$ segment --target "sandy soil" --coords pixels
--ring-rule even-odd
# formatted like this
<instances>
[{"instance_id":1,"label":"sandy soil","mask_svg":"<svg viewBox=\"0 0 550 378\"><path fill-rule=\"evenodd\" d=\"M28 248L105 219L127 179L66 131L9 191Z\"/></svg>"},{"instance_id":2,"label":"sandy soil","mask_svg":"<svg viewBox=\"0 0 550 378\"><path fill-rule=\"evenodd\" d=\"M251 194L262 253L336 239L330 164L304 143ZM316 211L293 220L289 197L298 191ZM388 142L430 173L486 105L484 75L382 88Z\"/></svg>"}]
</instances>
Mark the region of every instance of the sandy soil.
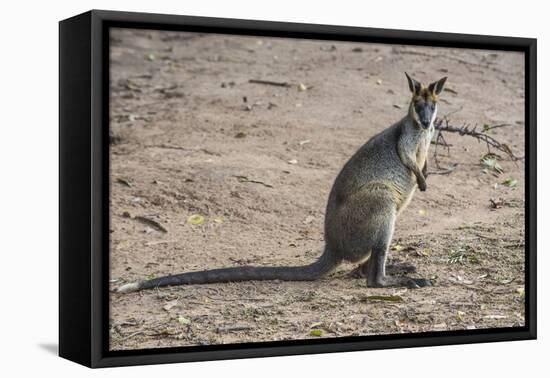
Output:
<instances>
[{"instance_id":1,"label":"sandy soil","mask_svg":"<svg viewBox=\"0 0 550 378\"><path fill-rule=\"evenodd\" d=\"M111 289L134 280L193 270L242 265L291 265L311 263L323 248L323 221L326 202L333 180L347 159L368 139L404 116L410 96L403 71L424 82L450 77L440 105L440 115L449 114L453 125L511 124L494 130L491 135L508 144L518 156L524 155L524 74L523 55L516 53L299 40L272 39L139 30L115 30L111 37ZM111 293L111 344L113 350L377 334L524 326L524 174L523 161L516 163L504 157L499 161L504 173L484 172L479 160L488 150L472 138L446 134L451 150L439 157L442 168L458 162L456 170L448 175L430 175L427 192L418 193L398 221L391 258L416 264L419 276L435 279L436 286L419 290L367 288L365 280L350 278L351 265L342 265L333 275L317 282L253 282L173 287L128 294ZM249 78L291 83L290 88L250 83ZM191 225L187 218L197 214L204 217L204 224ZM368 298L374 295L397 295L397 302ZM501 184L509 177L518 181L514 188ZM501 205L491 208L491 198Z\"/></svg>"}]
</instances>

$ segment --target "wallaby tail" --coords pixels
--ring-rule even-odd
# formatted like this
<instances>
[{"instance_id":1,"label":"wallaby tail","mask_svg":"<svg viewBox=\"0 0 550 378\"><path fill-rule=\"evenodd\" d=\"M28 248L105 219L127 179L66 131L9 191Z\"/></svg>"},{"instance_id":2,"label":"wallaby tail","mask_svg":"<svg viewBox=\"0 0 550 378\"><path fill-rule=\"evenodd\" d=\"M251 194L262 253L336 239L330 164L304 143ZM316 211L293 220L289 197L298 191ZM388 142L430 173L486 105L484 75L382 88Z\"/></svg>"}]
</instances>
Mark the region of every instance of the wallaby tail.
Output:
<instances>
[{"instance_id":1,"label":"wallaby tail","mask_svg":"<svg viewBox=\"0 0 550 378\"><path fill-rule=\"evenodd\" d=\"M305 281L311 281L322 277L334 270L340 263L340 259L336 258L332 253L325 249L324 253L314 263L303 266L279 267L265 267L249 266L226 268L184 273L162 277L144 281L140 281L124 285L118 288L117 292L124 293L164 286L185 285L230 282L261 280Z\"/></svg>"}]
</instances>

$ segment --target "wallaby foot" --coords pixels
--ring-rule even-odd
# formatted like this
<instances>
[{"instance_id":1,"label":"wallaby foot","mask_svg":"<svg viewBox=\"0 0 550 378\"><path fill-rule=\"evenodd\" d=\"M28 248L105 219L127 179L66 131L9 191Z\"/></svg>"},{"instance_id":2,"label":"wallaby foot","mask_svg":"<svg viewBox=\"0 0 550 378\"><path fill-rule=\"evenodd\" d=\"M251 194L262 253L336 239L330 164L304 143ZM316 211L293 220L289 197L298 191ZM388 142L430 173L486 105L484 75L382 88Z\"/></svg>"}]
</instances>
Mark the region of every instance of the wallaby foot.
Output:
<instances>
[{"instance_id":1,"label":"wallaby foot","mask_svg":"<svg viewBox=\"0 0 550 378\"><path fill-rule=\"evenodd\" d=\"M432 285L431 281L423 278L413 278L402 276L387 275L385 263L386 263L389 246L391 239L391 233L386 234L386 240L380 242L380 244L372 249L371 255L369 259L366 263L367 279L367 286L372 288L391 287L399 287L418 288Z\"/></svg>"},{"instance_id":2,"label":"wallaby foot","mask_svg":"<svg viewBox=\"0 0 550 378\"><path fill-rule=\"evenodd\" d=\"M392 276L386 275L384 276L375 277L377 278L370 281L367 276L367 286L372 288L393 287L406 287L412 289L414 289L428 286L432 286L432 282L430 280L421 278L412 278L404 276Z\"/></svg>"},{"instance_id":3,"label":"wallaby foot","mask_svg":"<svg viewBox=\"0 0 550 378\"><path fill-rule=\"evenodd\" d=\"M416 273L416 268L414 265L406 263L394 263L390 264L387 264L385 268L387 275L401 275L409 273ZM368 261L360 265L350 272L350 276L353 278L367 278L367 269Z\"/></svg>"}]
</instances>

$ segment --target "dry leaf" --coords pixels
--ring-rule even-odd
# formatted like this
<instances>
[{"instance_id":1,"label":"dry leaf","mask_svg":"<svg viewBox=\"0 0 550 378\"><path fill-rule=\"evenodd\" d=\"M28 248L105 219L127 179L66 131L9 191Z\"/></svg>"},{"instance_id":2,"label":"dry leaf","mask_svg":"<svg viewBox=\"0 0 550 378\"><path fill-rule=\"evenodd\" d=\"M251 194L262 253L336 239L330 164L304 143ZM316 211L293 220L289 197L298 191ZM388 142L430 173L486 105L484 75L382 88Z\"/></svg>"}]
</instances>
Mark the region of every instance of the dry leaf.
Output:
<instances>
[{"instance_id":1,"label":"dry leaf","mask_svg":"<svg viewBox=\"0 0 550 378\"><path fill-rule=\"evenodd\" d=\"M430 249L428 248L423 248L419 250L415 250L416 254L419 256L429 256L430 252Z\"/></svg>"},{"instance_id":2,"label":"dry leaf","mask_svg":"<svg viewBox=\"0 0 550 378\"><path fill-rule=\"evenodd\" d=\"M174 301L167 302L166 305L163 306L163 309L166 311L168 311L173 308L177 306L178 304L178 300L172 300Z\"/></svg>"},{"instance_id":3,"label":"dry leaf","mask_svg":"<svg viewBox=\"0 0 550 378\"><path fill-rule=\"evenodd\" d=\"M179 316L177 319L180 324L185 325L189 325L191 322L191 320L182 316Z\"/></svg>"},{"instance_id":4,"label":"dry leaf","mask_svg":"<svg viewBox=\"0 0 550 378\"><path fill-rule=\"evenodd\" d=\"M319 337L322 336L322 330L320 329L313 329L310 331L310 335L313 336Z\"/></svg>"},{"instance_id":5,"label":"dry leaf","mask_svg":"<svg viewBox=\"0 0 550 378\"><path fill-rule=\"evenodd\" d=\"M198 214L194 214L190 216L189 216L187 220L188 223L192 225L201 225L205 222L205 218L202 216Z\"/></svg>"},{"instance_id":6,"label":"dry leaf","mask_svg":"<svg viewBox=\"0 0 550 378\"><path fill-rule=\"evenodd\" d=\"M122 178L118 178L117 177L116 182L126 186L128 187L132 187L131 183L127 180Z\"/></svg>"},{"instance_id":7,"label":"dry leaf","mask_svg":"<svg viewBox=\"0 0 550 378\"><path fill-rule=\"evenodd\" d=\"M391 247L391 250L398 252L402 251L406 248L404 246L397 244L396 244Z\"/></svg>"},{"instance_id":8,"label":"dry leaf","mask_svg":"<svg viewBox=\"0 0 550 378\"><path fill-rule=\"evenodd\" d=\"M372 296L367 296L366 299L370 301L381 301L398 302L402 302L403 300L402 296L396 295L370 295Z\"/></svg>"},{"instance_id":9,"label":"dry leaf","mask_svg":"<svg viewBox=\"0 0 550 378\"><path fill-rule=\"evenodd\" d=\"M486 156L482 158L481 163L486 169L488 169L492 170L498 174L504 173L503 172L503 170L496 158L487 156Z\"/></svg>"},{"instance_id":10,"label":"dry leaf","mask_svg":"<svg viewBox=\"0 0 550 378\"><path fill-rule=\"evenodd\" d=\"M491 198L490 201L490 208L493 209L499 209L503 207L506 203L504 199L501 198L497 199Z\"/></svg>"},{"instance_id":11,"label":"dry leaf","mask_svg":"<svg viewBox=\"0 0 550 378\"><path fill-rule=\"evenodd\" d=\"M507 178L507 179L501 183L511 188L515 188L517 185L517 180L512 178Z\"/></svg>"}]
</instances>

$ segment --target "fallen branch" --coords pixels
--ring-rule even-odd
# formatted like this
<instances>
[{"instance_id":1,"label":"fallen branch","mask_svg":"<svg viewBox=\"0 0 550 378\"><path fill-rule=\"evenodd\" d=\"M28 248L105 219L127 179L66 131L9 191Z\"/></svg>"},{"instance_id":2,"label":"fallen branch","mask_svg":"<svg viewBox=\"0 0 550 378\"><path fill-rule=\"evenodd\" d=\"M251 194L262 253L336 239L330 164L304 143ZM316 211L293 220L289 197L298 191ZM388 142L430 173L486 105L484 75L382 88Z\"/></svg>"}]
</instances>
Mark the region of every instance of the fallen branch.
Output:
<instances>
[{"instance_id":1,"label":"fallen branch","mask_svg":"<svg viewBox=\"0 0 550 378\"><path fill-rule=\"evenodd\" d=\"M485 132L494 128L508 126L505 124L486 127L483 132L477 131L477 127L471 128L467 125L460 127L450 125L449 120L446 116L442 119L437 119L434 125L435 129L439 130L437 142L439 145L439 139L442 135L441 132L446 132L457 133L460 135L467 135L476 138L477 140L486 144L489 153L491 153L491 148L493 148L504 153L509 156L511 160L516 161L524 158L516 156L507 144L500 142Z\"/></svg>"},{"instance_id":2,"label":"fallen branch","mask_svg":"<svg viewBox=\"0 0 550 378\"><path fill-rule=\"evenodd\" d=\"M250 79L249 82L250 83L267 85L283 87L288 87L286 88L292 87L292 84L291 84L287 82L279 82L264 80Z\"/></svg>"}]
</instances>

